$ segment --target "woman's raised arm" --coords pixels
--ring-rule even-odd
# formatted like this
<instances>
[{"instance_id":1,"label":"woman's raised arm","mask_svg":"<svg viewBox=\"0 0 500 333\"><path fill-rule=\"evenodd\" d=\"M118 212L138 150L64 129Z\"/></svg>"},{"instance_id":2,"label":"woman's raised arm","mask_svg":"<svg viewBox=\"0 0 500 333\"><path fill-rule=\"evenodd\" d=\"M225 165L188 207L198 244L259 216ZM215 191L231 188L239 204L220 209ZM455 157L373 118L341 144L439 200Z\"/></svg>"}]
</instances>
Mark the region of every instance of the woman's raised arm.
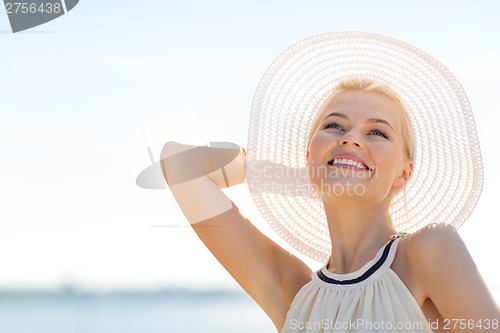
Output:
<instances>
[{"instance_id":1,"label":"woman's raised arm","mask_svg":"<svg viewBox=\"0 0 500 333\"><path fill-rule=\"evenodd\" d=\"M236 145L225 145L225 147L212 147L184 145L174 142L169 142L164 147L161 154L161 165L164 176L178 204L199 238L228 272L259 305L271 319L278 329L282 328L290 303L290 295L294 295L308 279L311 271L308 266L263 234L246 218L242 215L232 201L222 192L221 188L240 184L245 181L246 154Z\"/></svg>"}]
</instances>

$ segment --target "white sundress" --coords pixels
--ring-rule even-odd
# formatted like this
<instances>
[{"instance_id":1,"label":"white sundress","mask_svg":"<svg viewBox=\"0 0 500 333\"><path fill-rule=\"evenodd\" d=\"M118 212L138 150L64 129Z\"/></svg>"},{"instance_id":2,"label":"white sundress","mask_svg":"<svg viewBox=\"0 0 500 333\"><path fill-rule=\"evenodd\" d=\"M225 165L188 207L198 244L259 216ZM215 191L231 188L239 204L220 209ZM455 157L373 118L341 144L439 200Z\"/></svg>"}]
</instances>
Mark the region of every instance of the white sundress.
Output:
<instances>
[{"instance_id":1,"label":"white sundress","mask_svg":"<svg viewBox=\"0 0 500 333\"><path fill-rule=\"evenodd\" d=\"M298 291L287 313L285 323L280 333L288 333L305 332L309 333L372 332L433 332L426 318L414 297L398 276L390 267L393 261L399 241L409 234L400 232L390 239L378 252L375 257L354 273L338 274L328 272L326 263L320 270L312 272L312 279Z\"/></svg>"}]
</instances>

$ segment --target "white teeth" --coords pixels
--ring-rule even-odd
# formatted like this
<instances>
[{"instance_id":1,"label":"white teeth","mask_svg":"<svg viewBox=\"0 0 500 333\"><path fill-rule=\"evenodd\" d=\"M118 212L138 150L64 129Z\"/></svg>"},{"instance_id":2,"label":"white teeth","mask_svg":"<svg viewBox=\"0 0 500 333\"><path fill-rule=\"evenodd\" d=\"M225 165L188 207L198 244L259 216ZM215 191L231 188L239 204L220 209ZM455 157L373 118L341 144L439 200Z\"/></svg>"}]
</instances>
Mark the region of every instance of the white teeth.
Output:
<instances>
[{"instance_id":1,"label":"white teeth","mask_svg":"<svg viewBox=\"0 0 500 333\"><path fill-rule=\"evenodd\" d=\"M362 169L366 169L366 167L360 163L352 160L342 159L334 159L332 164L339 164L352 165Z\"/></svg>"}]
</instances>

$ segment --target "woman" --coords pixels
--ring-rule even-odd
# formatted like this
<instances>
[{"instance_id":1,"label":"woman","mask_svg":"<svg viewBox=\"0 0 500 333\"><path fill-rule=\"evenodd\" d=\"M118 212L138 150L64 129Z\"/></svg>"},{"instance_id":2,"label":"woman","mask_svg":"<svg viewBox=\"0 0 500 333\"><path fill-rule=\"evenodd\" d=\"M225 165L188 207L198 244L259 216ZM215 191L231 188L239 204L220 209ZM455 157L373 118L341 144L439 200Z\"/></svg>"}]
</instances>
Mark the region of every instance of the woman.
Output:
<instances>
[{"instance_id":1,"label":"woman","mask_svg":"<svg viewBox=\"0 0 500 333\"><path fill-rule=\"evenodd\" d=\"M403 99L389 86L375 79L378 75L364 69L365 76L339 80L335 75L341 66L310 56L316 52L321 56L332 52L316 51L328 43L335 52L346 50L346 40L359 42L360 33L336 33L298 43L282 54L266 73L256 93L250 127L249 165L244 151L230 147L197 147L168 142L162 152L162 170L170 189L196 233L216 258L267 314L280 332L333 332L386 331L409 332L453 331L499 331L500 311L452 223L433 223L429 215L420 216L413 206L393 222L390 214L394 199L411 181L416 167L415 158L428 155L430 161L464 150L459 141L425 155L421 116L402 88L405 78L394 82ZM281 236L300 251L326 264L314 273L307 265L258 231L223 193L220 189L247 181L260 211ZM327 76L334 86L317 79L320 93L304 83L316 98L308 100L302 89L287 88L294 95L279 88L278 78L287 86L296 72L289 66L297 62L296 70L308 69L309 73L324 73L332 68L336 72ZM301 155L304 151L307 171L308 193L266 187L265 178L269 178L273 184L288 185L297 179L295 190L304 183L304 176L290 171L300 171L301 163L287 162L287 156ZM356 59L361 65L375 59L371 41L389 44L380 54L394 54L394 42L373 34L361 34L361 45L371 45L365 61ZM447 194L447 183L440 183L434 195L440 201L419 209L434 208L457 197ZM438 167L425 175L421 170L416 185L429 184L433 173L442 178L446 171ZM421 94L420 102L425 116L429 115L427 95ZM409 203L426 200L418 192L410 192ZM302 214L302 223L285 225L295 217L285 215L292 211L295 216ZM418 145L414 141L411 119L417 123ZM419 77L403 63L401 67L408 77ZM396 227L410 229L426 224L412 233L398 232ZM316 63L329 65L320 71L309 69ZM293 114L308 115L307 121L297 121ZM281 167L282 173L269 172L269 165ZM298 83L306 77L319 77L302 73L296 77ZM322 210L325 220L310 214ZM463 206L470 208L470 199L465 199ZM280 150L273 137L286 148ZM443 215L435 214L439 217L451 215L445 208ZM425 91L414 81L415 90ZM392 77L396 71L390 70L385 76ZM331 57L337 62L342 52ZM273 91L282 98L271 98ZM301 101L286 99L301 96ZM300 132L306 123L308 132ZM459 106L451 112L459 114ZM314 200L322 203L319 209ZM266 141L266 127L270 136ZM269 107L273 102L280 107Z\"/></svg>"}]
</instances>

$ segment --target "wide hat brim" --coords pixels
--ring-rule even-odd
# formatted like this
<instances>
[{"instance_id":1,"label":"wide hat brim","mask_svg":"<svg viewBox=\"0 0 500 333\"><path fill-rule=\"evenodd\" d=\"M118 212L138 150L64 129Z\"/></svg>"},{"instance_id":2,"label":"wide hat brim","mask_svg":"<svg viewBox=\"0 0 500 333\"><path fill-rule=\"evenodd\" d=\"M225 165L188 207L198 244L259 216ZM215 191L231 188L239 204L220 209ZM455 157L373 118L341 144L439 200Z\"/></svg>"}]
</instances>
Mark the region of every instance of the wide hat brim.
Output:
<instances>
[{"instance_id":1,"label":"wide hat brim","mask_svg":"<svg viewBox=\"0 0 500 333\"><path fill-rule=\"evenodd\" d=\"M351 77L366 77L388 85L397 92L408 112L415 140L413 173L406 187L406 211L403 191L394 192L389 211L395 230L412 233L430 223L448 223L458 229L470 215L481 194L483 182L483 169L480 148L474 120L469 101L461 85L451 72L435 59L419 49L403 41L386 36L367 32L349 31L321 34L301 40L281 53L266 71L256 91L251 110L247 149L247 180L253 200L266 221L286 242L303 254L320 262L325 263L331 254L331 242L322 199L308 190L309 180L306 169L306 155L308 134L320 106L340 80Z\"/></svg>"}]
</instances>

